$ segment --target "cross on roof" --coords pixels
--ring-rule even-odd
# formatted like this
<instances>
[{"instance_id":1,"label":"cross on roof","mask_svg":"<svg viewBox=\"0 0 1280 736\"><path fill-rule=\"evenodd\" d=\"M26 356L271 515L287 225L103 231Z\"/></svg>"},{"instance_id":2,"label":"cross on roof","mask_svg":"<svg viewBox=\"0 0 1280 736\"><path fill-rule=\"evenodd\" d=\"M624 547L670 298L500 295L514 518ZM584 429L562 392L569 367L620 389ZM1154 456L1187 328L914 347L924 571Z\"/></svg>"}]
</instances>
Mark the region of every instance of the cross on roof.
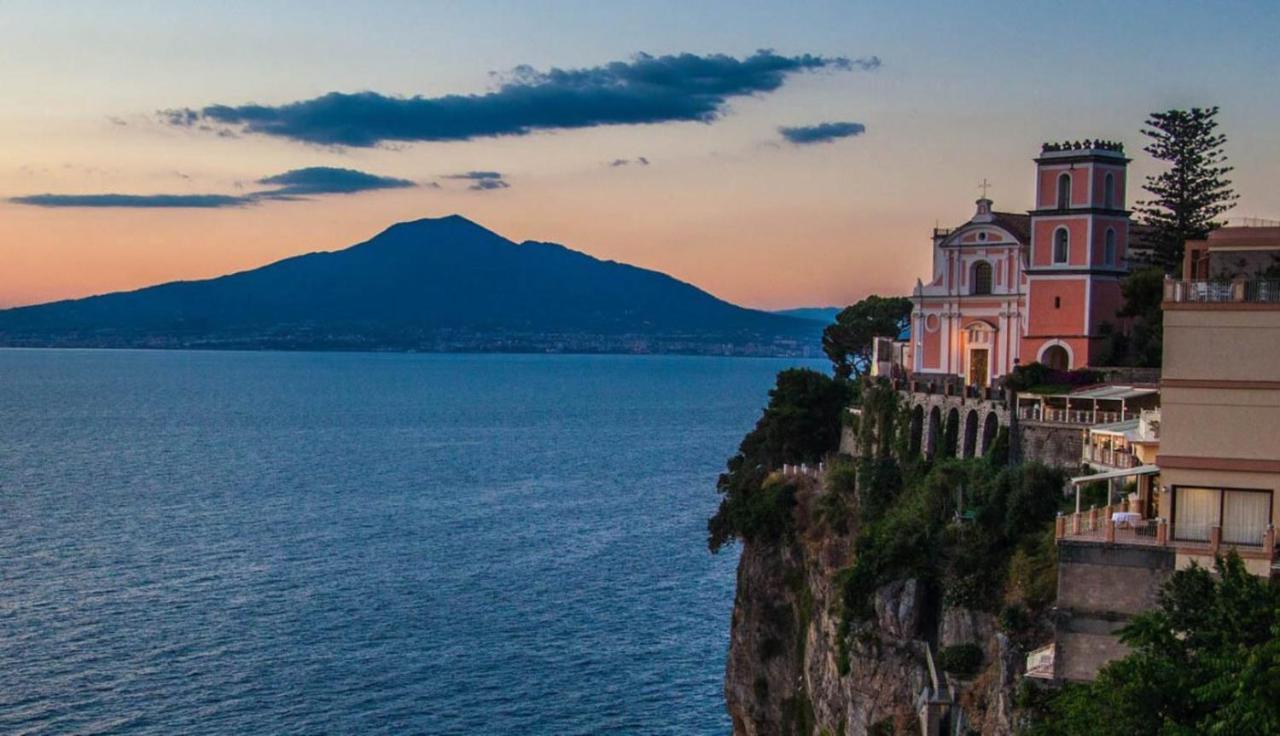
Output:
<instances>
[{"instance_id":1,"label":"cross on roof","mask_svg":"<svg viewBox=\"0 0 1280 736\"><path fill-rule=\"evenodd\" d=\"M982 192L982 196L985 200L987 197L988 189L992 186L985 177L982 181L979 186Z\"/></svg>"}]
</instances>

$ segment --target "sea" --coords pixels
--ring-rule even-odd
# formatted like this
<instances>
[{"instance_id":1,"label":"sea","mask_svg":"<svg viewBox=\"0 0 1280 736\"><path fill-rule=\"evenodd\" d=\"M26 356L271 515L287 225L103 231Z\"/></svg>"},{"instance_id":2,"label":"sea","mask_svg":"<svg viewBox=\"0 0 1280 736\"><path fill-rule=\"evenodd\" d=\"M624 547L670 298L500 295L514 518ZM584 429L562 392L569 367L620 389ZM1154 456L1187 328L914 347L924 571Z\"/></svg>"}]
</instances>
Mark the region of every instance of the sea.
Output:
<instances>
[{"instance_id":1,"label":"sea","mask_svg":"<svg viewBox=\"0 0 1280 736\"><path fill-rule=\"evenodd\" d=\"M705 357L45 350L0 350L0 734L727 734L722 683L734 589L736 551L707 552L706 521L717 505L716 476L761 411L777 370L798 365L827 370L817 361Z\"/></svg>"}]
</instances>

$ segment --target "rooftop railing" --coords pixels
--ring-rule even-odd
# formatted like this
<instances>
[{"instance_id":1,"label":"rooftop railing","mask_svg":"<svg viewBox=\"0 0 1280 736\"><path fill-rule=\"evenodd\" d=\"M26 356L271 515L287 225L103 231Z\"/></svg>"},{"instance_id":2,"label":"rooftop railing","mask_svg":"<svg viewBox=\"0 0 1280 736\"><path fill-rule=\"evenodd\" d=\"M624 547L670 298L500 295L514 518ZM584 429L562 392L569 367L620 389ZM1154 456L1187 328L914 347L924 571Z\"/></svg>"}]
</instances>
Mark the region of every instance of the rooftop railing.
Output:
<instances>
[{"instance_id":1,"label":"rooftop railing","mask_svg":"<svg viewBox=\"0 0 1280 736\"><path fill-rule=\"evenodd\" d=\"M1199 280L1187 281L1167 279L1164 283L1164 301L1175 303L1249 303L1280 304L1280 279L1261 279L1224 281L1218 280Z\"/></svg>"}]
</instances>

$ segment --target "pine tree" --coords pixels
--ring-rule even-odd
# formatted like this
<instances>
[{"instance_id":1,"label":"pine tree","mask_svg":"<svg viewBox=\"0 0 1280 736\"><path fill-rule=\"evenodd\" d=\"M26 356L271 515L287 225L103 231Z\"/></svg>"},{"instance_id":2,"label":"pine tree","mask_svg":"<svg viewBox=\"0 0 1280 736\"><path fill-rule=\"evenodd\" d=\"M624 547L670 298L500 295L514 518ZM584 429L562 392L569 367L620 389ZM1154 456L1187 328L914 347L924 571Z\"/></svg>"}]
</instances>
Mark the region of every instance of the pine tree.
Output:
<instances>
[{"instance_id":1,"label":"pine tree","mask_svg":"<svg viewBox=\"0 0 1280 736\"><path fill-rule=\"evenodd\" d=\"M1144 188L1152 195L1152 199L1138 203L1137 210L1151 230L1146 238L1154 251L1156 262L1170 274L1180 269L1185 241L1206 238L1210 232L1223 224L1216 218L1231 208L1238 197L1226 176L1232 170L1223 151L1226 136L1216 133L1218 106L1207 108L1176 109L1150 115L1141 131L1151 142L1143 149L1156 159L1170 164L1169 168L1155 176L1148 176Z\"/></svg>"}]
</instances>

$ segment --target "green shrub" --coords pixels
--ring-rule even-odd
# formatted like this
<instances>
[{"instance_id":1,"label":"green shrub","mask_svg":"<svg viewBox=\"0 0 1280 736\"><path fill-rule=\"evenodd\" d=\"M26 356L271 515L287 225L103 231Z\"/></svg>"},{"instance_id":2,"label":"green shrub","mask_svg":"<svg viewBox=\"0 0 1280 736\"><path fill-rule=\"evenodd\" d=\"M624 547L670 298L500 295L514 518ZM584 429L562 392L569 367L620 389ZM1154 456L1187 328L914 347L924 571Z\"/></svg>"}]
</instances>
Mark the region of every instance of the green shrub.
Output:
<instances>
[{"instance_id":1,"label":"green shrub","mask_svg":"<svg viewBox=\"0 0 1280 736\"><path fill-rule=\"evenodd\" d=\"M750 539L760 536L768 540L777 540L790 528L790 510L794 505L794 488L776 485L765 487L769 473L785 464L816 463L838 448L842 416L852 391L850 384L808 369L789 369L779 373L768 404L754 429L744 437L737 453L727 462L727 470L717 481L717 491L722 494L721 506L708 522L708 545L713 553L735 539Z\"/></svg>"},{"instance_id":2,"label":"green shrub","mask_svg":"<svg viewBox=\"0 0 1280 736\"><path fill-rule=\"evenodd\" d=\"M939 652L938 663L943 670L951 674L961 677L971 677L979 671L983 658L983 653L980 647L972 643L963 643L944 648Z\"/></svg>"},{"instance_id":3,"label":"green shrub","mask_svg":"<svg viewBox=\"0 0 1280 736\"><path fill-rule=\"evenodd\" d=\"M1031 625L1031 619L1026 608L1019 604L1009 604L1002 609L999 616L999 623L1002 630L1008 634L1015 635L1027 631Z\"/></svg>"}]
</instances>

